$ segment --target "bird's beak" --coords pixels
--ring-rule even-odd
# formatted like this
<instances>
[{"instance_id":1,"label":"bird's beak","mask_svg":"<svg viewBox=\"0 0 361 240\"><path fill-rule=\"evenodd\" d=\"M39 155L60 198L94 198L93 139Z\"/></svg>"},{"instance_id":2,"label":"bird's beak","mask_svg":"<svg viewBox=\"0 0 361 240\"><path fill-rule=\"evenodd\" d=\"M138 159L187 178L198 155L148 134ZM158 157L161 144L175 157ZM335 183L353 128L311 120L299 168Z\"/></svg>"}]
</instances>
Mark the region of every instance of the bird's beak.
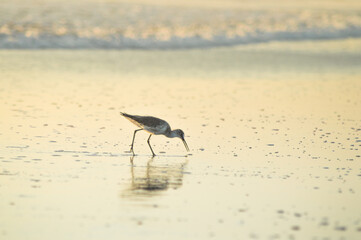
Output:
<instances>
[{"instance_id":1,"label":"bird's beak","mask_svg":"<svg viewBox=\"0 0 361 240\"><path fill-rule=\"evenodd\" d=\"M187 151L189 151L189 149L187 144L184 138L182 140L184 144Z\"/></svg>"}]
</instances>

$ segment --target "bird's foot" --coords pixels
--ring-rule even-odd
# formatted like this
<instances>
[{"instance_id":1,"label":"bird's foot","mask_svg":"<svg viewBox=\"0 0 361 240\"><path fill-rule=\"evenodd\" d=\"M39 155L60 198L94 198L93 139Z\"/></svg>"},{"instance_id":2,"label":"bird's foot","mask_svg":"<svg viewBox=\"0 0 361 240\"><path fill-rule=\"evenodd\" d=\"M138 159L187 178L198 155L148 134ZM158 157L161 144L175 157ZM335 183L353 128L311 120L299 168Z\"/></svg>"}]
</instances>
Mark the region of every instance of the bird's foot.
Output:
<instances>
[{"instance_id":1,"label":"bird's foot","mask_svg":"<svg viewBox=\"0 0 361 240\"><path fill-rule=\"evenodd\" d=\"M135 155L135 154L133 150L133 148L131 148L130 151L133 155L134 157Z\"/></svg>"}]
</instances>

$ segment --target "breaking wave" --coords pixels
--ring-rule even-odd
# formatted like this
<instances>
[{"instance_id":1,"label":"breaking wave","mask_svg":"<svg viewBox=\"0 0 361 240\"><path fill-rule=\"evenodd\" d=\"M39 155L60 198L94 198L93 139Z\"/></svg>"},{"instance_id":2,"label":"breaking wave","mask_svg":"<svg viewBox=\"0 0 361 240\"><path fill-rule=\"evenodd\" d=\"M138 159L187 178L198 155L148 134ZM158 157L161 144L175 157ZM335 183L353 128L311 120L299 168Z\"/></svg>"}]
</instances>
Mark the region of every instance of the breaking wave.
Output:
<instances>
[{"instance_id":1,"label":"breaking wave","mask_svg":"<svg viewBox=\"0 0 361 240\"><path fill-rule=\"evenodd\" d=\"M21 6L9 3L0 8L0 49L44 49L49 48L72 49L169 49L202 48L256 43L272 41L291 41L329 39L356 38L361 37L361 10L309 10L305 9L261 10L197 8L162 6L157 6L123 3L86 3L61 4L52 2L47 4L26 6Z\"/></svg>"}]
</instances>

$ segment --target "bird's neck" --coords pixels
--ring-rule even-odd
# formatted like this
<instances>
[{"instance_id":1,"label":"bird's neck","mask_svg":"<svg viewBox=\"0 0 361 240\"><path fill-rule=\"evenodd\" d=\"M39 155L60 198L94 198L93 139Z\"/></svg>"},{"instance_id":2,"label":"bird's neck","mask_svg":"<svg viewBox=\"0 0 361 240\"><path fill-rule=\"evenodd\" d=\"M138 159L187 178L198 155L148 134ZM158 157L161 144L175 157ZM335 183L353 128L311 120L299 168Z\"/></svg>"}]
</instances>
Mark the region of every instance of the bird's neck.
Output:
<instances>
[{"instance_id":1,"label":"bird's neck","mask_svg":"<svg viewBox=\"0 0 361 240\"><path fill-rule=\"evenodd\" d=\"M170 138L173 138L179 136L177 135L175 130L172 131L169 131L166 136Z\"/></svg>"}]
</instances>

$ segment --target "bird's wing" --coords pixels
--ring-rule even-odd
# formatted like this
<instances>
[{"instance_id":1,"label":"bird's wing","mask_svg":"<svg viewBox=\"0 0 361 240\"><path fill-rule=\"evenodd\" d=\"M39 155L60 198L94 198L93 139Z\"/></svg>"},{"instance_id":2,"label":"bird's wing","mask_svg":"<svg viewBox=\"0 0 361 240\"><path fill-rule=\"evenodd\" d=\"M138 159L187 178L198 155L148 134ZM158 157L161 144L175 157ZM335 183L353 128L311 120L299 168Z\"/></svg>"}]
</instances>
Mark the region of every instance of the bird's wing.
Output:
<instances>
[{"instance_id":1,"label":"bird's wing","mask_svg":"<svg viewBox=\"0 0 361 240\"><path fill-rule=\"evenodd\" d=\"M141 116L125 114L121 114L133 123L133 124L137 125L137 126L155 134L159 134L157 133L163 134L168 131L170 131L170 127L168 123L165 121L161 119L155 117L149 116Z\"/></svg>"},{"instance_id":2,"label":"bird's wing","mask_svg":"<svg viewBox=\"0 0 361 240\"><path fill-rule=\"evenodd\" d=\"M163 124L154 125L150 126L146 125L143 126L144 130L145 130L153 134L157 134L155 135L162 134L167 135L171 130L169 125L165 120Z\"/></svg>"}]
</instances>

